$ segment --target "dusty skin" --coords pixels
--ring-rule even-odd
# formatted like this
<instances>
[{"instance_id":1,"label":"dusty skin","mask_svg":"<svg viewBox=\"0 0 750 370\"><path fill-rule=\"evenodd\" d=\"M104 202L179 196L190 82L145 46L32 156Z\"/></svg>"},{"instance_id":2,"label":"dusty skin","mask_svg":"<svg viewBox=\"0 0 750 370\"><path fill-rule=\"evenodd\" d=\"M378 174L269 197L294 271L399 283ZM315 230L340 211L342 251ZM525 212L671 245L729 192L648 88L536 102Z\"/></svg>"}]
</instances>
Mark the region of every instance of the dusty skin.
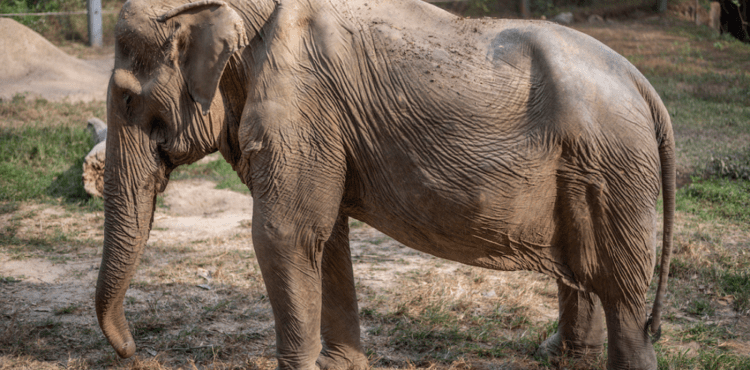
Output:
<instances>
[{"instance_id":1,"label":"dusty skin","mask_svg":"<svg viewBox=\"0 0 750 370\"><path fill-rule=\"evenodd\" d=\"M252 239L275 318L277 359L280 369L363 368L368 365L361 346L358 309L350 254L348 216L363 221L408 246L447 259L491 269L539 271L557 280L559 291L559 330L542 345L542 354L556 358L564 347L574 356L595 355L602 351L606 321L609 369L656 369L656 357L647 331L658 329L667 273L662 270L650 327L645 296L655 264L656 200L663 184L665 217L663 261L668 261L674 212L674 141L669 116L656 93L636 68L606 46L578 32L545 22L470 20L458 18L421 1L251 1L233 4L210 0L193 3L130 1L125 5L116 28L116 54L108 108L104 249L96 293L96 312L101 329L120 357L133 356L136 348L123 313L123 301L153 224L156 194L166 187L171 170L219 150L253 193Z\"/></svg>"}]
</instances>

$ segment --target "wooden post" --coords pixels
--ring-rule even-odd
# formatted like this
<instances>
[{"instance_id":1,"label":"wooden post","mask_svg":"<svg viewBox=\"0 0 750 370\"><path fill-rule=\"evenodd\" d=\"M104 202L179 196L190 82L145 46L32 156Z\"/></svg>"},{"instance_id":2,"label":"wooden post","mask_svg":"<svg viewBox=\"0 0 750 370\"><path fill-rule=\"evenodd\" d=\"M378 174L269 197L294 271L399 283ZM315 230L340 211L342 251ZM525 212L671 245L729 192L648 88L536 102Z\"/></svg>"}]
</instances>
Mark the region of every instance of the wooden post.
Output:
<instances>
[{"instance_id":1,"label":"wooden post","mask_svg":"<svg viewBox=\"0 0 750 370\"><path fill-rule=\"evenodd\" d=\"M87 10L88 12L88 30L90 45L96 47L101 47L103 42L102 41L102 23L101 0L88 0Z\"/></svg>"}]
</instances>

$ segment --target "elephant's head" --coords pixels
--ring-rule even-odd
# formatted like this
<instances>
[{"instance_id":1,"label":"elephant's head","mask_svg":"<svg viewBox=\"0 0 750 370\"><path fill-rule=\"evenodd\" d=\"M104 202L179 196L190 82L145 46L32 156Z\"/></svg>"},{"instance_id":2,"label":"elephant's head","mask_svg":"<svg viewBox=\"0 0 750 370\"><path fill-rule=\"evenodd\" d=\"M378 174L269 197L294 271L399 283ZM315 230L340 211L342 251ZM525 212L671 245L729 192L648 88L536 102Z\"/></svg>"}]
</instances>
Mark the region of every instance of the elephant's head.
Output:
<instances>
[{"instance_id":1,"label":"elephant's head","mask_svg":"<svg viewBox=\"0 0 750 370\"><path fill-rule=\"evenodd\" d=\"M230 58L248 42L241 17L226 4L217 0L206 0L188 4L178 0L155 1L145 0L132 0L124 5L115 31L116 43L115 65L108 90L108 126L104 188L105 208L104 251L96 289L96 310L99 324L110 343L121 357L130 357L135 351L135 345L124 316L123 300L151 229L156 195L165 188L170 172L178 165L192 162L220 148L225 155L221 136L225 136L226 103L219 89L220 80Z\"/></svg>"}]
</instances>

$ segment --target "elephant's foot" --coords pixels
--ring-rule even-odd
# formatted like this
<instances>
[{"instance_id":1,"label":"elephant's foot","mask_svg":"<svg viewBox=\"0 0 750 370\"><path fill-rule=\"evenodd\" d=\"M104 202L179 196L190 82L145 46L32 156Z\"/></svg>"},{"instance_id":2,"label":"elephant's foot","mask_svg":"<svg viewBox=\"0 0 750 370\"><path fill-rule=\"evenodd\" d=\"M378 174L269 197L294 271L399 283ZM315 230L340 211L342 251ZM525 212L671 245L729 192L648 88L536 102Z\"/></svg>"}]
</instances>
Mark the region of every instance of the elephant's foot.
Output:
<instances>
[{"instance_id":1,"label":"elephant's foot","mask_svg":"<svg viewBox=\"0 0 750 370\"><path fill-rule=\"evenodd\" d=\"M620 319L619 322L613 322L608 318L609 335L608 348L608 364L607 368L610 370L657 370L657 361L655 352L651 342L645 330L645 320L624 320Z\"/></svg>"},{"instance_id":2,"label":"elephant's foot","mask_svg":"<svg viewBox=\"0 0 750 370\"><path fill-rule=\"evenodd\" d=\"M558 331L541 344L536 355L555 363L561 363L561 359L570 359L577 363L586 364L597 359L602 352L605 338L604 321L604 313L599 299L594 293L578 291L558 281L558 293L560 314L559 318Z\"/></svg>"},{"instance_id":3,"label":"elephant's foot","mask_svg":"<svg viewBox=\"0 0 750 370\"><path fill-rule=\"evenodd\" d=\"M577 365L585 367L597 360L603 351L603 345L594 345L576 344L570 341L563 341L562 337L560 333L556 333L544 341L540 346L535 354L536 356L547 360L551 363L559 364L564 357L572 360Z\"/></svg>"},{"instance_id":4,"label":"elephant's foot","mask_svg":"<svg viewBox=\"0 0 750 370\"><path fill-rule=\"evenodd\" d=\"M638 340L639 344L626 339L621 339L617 342L610 341L608 352L608 361L607 368L610 370L657 370L657 361L655 352L647 338L645 341Z\"/></svg>"},{"instance_id":5,"label":"elephant's foot","mask_svg":"<svg viewBox=\"0 0 750 370\"><path fill-rule=\"evenodd\" d=\"M562 355L562 341L559 333L555 333L546 339L540 346L536 351L535 356L542 358L551 362Z\"/></svg>"},{"instance_id":6,"label":"elephant's foot","mask_svg":"<svg viewBox=\"0 0 750 370\"><path fill-rule=\"evenodd\" d=\"M315 364L322 370L364 370L369 369L367 358L360 352L352 351L348 353L343 353L340 351L322 351Z\"/></svg>"}]
</instances>

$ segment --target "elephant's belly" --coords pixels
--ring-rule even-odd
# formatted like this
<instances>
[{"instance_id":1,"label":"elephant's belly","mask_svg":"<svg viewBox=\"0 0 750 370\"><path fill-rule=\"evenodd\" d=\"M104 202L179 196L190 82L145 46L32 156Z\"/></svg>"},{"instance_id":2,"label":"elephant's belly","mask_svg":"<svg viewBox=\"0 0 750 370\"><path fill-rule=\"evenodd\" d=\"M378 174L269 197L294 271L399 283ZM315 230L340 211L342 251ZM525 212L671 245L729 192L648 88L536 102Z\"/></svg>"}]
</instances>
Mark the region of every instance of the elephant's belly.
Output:
<instances>
[{"instance_id":1,"label":"elephant's belly","mask_svg":"<svg viewBox=\"0 0 750 370\"><path fill-rule=\"evenodd\" d=\"M427 208L422 204L406 204L401 207L377 210L370 208L368 212L350 212L351 216L363 221L407 246L442 258L470 265L505 271L520 270L531 270L566 280L572 280L572 274L562 261L559 248L554 245L555 225L553 214L554 199L544 203L544 192L530 192L529 197L535 197L536 203L524 197L516 200L521 204L535 205L534 209L524 207L508 210L516 203L503 199L507 204L501 209L487 205L492 211L461 208L462 204L450 204L449 200L434 198Z\"/></svg>"}]
</instances>

